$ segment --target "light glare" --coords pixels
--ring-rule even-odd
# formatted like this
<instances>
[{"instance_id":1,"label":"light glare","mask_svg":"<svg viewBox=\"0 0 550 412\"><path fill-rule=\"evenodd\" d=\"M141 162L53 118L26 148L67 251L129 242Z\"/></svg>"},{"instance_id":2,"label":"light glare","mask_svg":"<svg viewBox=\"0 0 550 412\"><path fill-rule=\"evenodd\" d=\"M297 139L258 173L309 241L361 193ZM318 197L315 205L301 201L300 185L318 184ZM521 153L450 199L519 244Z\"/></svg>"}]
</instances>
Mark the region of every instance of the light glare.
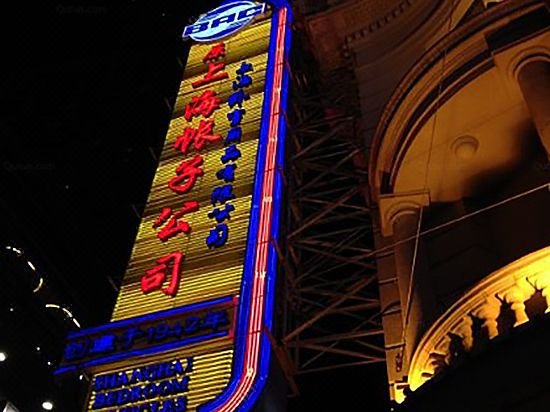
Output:
<instances>
[{"instance_id":1,"label":"light glare","mask_svg":"<svg viewBox=\"0 0 550 412\"><path fill-rule=\"evenodd\" d=\"M49 411L53 410L54 406L52 402L50 401L44 401L42 404L42 408L45 410Z\"/></svg>"}]
</instances>

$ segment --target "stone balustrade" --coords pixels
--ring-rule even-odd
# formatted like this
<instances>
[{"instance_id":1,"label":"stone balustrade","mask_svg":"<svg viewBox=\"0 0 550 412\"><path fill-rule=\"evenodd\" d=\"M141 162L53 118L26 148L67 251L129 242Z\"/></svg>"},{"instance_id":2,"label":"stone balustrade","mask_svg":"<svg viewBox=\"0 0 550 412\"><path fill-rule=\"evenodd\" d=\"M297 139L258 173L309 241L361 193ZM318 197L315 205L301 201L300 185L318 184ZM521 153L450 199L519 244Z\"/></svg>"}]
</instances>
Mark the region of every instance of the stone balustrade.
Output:
<instances>
[{"instance_id":1,"label":"stone balustrade","mask_svg":"<svg viewBox=\"0 0 550 412\"><path fill-rule=\"evenodd\" d=\"M528 322L538 315L543 315L550 312L550 246L528 255L489 275L471 289L445 312L431 327L423 337L415 350L410 366L408 378L409 388L413 391L467 353L485 348L495 338L509 333L512 329Z\"/></svg>"}]
</instances>

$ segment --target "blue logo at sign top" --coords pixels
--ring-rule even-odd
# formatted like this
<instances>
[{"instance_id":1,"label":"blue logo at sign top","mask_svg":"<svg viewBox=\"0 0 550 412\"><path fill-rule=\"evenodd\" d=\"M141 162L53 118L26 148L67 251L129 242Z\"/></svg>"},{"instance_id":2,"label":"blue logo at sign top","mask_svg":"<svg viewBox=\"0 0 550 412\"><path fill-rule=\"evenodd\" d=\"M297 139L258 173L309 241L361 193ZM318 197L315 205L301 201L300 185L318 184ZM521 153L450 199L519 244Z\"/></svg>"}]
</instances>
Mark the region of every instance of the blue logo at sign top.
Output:
<instances>
[{"instance_id":1,"label":"blue logo at sign top","mask_svg":"<svg viewBox=\"0 0 550 412\"><path fill-rule=\"evenodd\" d=\"M259 4L252 1L243 0L229 3L219 7L209 12L200 18L192 25L185 27L183 37L190 37L194 40L200 42L208 42L218 40L234 33L238 31L253 20L255 16L265 13L266 3Z\"/></svg>"}]
</instances>

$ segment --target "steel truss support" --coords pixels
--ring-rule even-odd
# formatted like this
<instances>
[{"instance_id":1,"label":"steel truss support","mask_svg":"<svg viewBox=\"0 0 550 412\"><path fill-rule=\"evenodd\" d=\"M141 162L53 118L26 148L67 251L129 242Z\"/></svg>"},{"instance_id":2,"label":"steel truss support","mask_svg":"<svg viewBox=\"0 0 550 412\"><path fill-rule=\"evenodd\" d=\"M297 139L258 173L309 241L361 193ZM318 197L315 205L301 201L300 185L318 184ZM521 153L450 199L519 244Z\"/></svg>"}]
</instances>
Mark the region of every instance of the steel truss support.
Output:
<instances>
[{"instance_id":1,"label":"steel truss support","mask_svg":"<svg viewBox=\"0 0 550 412\"><path fill-rule=\"evenodd\" d=\"M375 262L372 251L373 245L372 224L366 199L367 181L364 158L365 148L359 143L356 99L350 97L356 90L352 75L345 71L334 73L328 78L321 79L310 70L301 69L312 65L301 61L304 50L297 50L292 65L292 108L289 112L288 121L286 176L287 192L287 220L277 250L280 261L282 283L279 288L283 293L279 296L279 314L285 320L272 342L287 377L339 368L366 365L385 361Z\"/></svg>"}]
</instances>

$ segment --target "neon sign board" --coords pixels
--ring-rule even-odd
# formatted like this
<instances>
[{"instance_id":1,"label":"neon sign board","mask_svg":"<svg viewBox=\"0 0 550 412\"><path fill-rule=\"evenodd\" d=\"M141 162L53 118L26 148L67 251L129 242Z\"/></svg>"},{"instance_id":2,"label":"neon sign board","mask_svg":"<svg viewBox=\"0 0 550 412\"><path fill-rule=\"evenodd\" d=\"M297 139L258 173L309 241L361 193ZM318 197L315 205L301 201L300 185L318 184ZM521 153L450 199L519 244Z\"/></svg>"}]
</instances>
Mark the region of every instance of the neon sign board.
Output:
<instances>
[{"instance_id":1,"label":"neon sign board","mask_svg":"<svg viewBox=\"0 0 550 412\"><path fill-rule=\"evenodd\" d=\"M110 324L71 335L59 373L85 370L98 382L98 377L129 377L121 371L138 370L146 365L193 359L184 387L181 376L168 379L166 393L156 393L155 404L142 394L157 383L136 382L135 396L124 388L97 389L91 386L86 411L117 412L140 410L225 411L249 410L257 400L268 376L271 349L265 331L271 329L276 269L275 244L277 240L283 177L285 123L284 116L288 78L286 70L290 39L291 10L285 1L274 1L270 6L249 1L235 1L206 14L184 31L194 40L153 184Z\"/></svg>"},{"instance_id":2,"label":"neon sign board","mask_svg":"<svg viewBox=\"0 0 550 412\"><path fill-rule=\"evenodd\" d=\"M185 27L183 37L189 37L198 42L208 42L218 40L231 35L235 33L251 22L255 17L264 14L266 9L266 3L259 4L252 1L245 0L241 1L235 1L221 6L207 13L199 19L192 25Z\"/></svg>"}]
</instances>

